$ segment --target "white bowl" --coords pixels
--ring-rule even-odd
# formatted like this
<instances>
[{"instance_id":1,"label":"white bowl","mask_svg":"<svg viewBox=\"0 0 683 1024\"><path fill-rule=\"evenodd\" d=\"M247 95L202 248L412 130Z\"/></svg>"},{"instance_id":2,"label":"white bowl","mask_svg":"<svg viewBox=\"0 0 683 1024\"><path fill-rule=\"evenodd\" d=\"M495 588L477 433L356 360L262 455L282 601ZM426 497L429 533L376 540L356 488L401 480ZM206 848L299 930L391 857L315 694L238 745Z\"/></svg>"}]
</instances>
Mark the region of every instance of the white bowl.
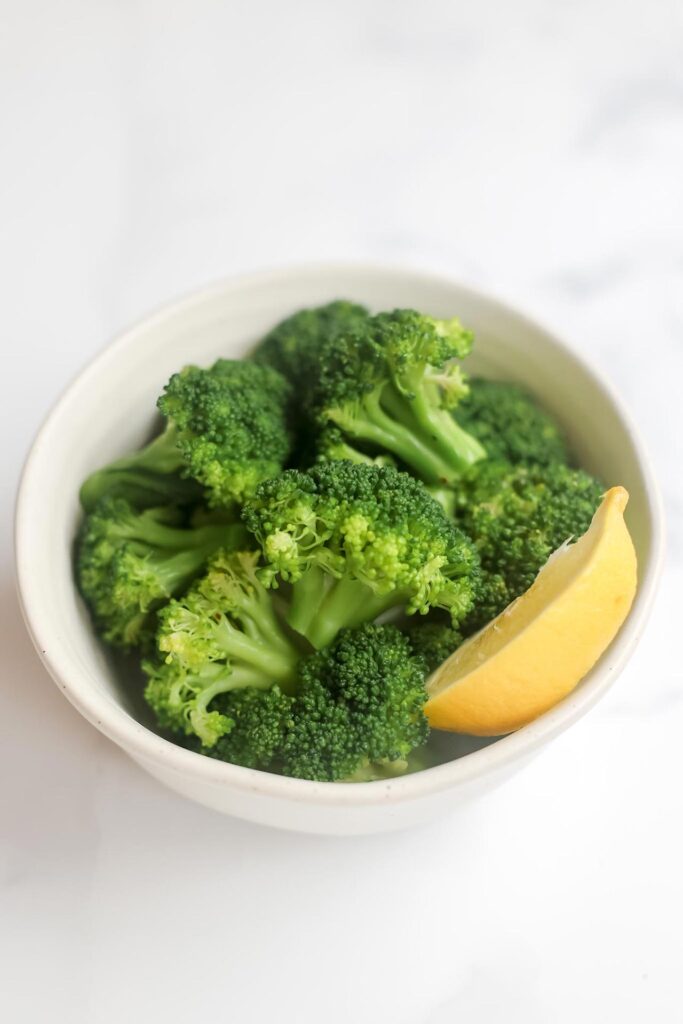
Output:
<instances>
[{"instance_id":1,"label":"white bowl","mask_svg":"<svg viewBox=\"0 0 683 1024\"><path fill-rule=\"evenodd\" d=\"M292 269L254 275L222 283L162 309L118 338L78 376L52 411L33 444L23 474L16 512L16 552L19 588L26 623L39 654L56 683L78 710L153 776L185 796L224 813L282 828L319 833L368 833L406 826L436 815L502 781L580 717L607 691L634 649L652 603L662 560L663 520L657 489L643 448L632 423L608 385L559 339L511 308L449 280L404 270L342 265ZM377 310L411 306L438 316L458 315L476 334L476 347L469 367L490 376L524 382L562 423L581 464L609 484L624 484L631 494L627 517L639 558L639 590L628 619L605 655L569 697L529 726L487 745L452 738L448 763L403 778L364 784L322 784L249 770L194 754L160 737L135 718L145 716L126 688L125 674L100 647L72 581L71 547L79 517L78 488L86 473L146 440L153 420L154 403L169 375L185 362L209 363L219 356L241 356L275 322L300 307L322 303L338 297L352 298Z\"/></svg>"}]
</instances>

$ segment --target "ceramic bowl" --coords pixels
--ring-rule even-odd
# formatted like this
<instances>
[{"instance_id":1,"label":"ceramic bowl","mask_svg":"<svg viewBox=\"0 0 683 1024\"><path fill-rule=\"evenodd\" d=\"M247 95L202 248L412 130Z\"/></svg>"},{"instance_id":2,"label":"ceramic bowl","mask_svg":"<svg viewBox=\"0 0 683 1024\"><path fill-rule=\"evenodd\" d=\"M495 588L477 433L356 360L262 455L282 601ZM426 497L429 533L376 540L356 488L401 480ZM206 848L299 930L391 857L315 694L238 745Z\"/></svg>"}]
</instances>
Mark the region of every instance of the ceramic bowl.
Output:
<instances>
[{"instance_id":1,"label":"ceramic bowl","mask_svg":"<svg viewBox=\"0 0 683 1024\"><path fill-rule=\"evenodd\" d=\"M64 694L85 717L157 779L184 796L224 813L281 828L320 833L368 833L407 826L437 815L503 781L588 711L613 683L636 645L652 602L662 558L663 528L659 498L646 454L632 422L607 382L564 342L532 320L491 297L442 278L404 270L344 265L289 269L230 280L169 305L122 334L77 377L47 418L30 451L21 483L16 513L16 555L20 597L26 622L41 659ZM627 518L639 559L639 592L625 625L599 662L568 698L530 725L495 742L443 736L440 748L443 764L406 777L365 784L322 784L245 769L189 752L154 733L139 696L140 681L100 646L72 581L72 544L79 519L78 488L87 473L146 440L152 427L156 399L169 375L187 362L207 364L220 356L241 357L269 327L296 309L346 296L376 310L410 306L442 317L457 315L476 333L476 347L468 367L489 376L524 383L563 424L580 463L610 485L623 483L630 492Z\"/></svg>"}]
</instances>

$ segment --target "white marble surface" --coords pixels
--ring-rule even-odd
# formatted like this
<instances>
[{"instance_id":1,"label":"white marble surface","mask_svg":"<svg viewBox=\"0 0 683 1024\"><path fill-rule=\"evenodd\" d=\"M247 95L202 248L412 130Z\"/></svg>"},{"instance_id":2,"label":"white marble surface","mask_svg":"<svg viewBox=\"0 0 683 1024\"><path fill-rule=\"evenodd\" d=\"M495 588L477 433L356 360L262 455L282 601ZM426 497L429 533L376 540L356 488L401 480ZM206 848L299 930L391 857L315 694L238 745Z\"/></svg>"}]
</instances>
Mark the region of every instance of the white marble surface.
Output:
<instances>
[{"instance_id":1,"label":"white marble surface","mask_svg":"<svg viewBox=\"0 0 683 1024\"><path fill-rule=\"evenodd\" d=\"M250 1024L451 1024L680 1021L680 924L683 901L682 674L677 652L683 579L682 486L683 262L683 10L678 0L512 0L343 0L282 3L193 0L5 0L0 5L2 357L2 610L0 616L0 992L6 1021L81 1024L215 1019ZM122 326L176 293L234 271L295 261L338 257L386 260L437 269L496 290L559 327L608 372L632 407L648 440L665 494L670 526L669 562L651 627L619 684L597 709L505 788L448 819L411 834L343 841L279 834L215 816L162 790L69 708L38 664L20 624L11 577L11 505L20 464L36 426L66 381Z\"/></svg>"}]
</instances>

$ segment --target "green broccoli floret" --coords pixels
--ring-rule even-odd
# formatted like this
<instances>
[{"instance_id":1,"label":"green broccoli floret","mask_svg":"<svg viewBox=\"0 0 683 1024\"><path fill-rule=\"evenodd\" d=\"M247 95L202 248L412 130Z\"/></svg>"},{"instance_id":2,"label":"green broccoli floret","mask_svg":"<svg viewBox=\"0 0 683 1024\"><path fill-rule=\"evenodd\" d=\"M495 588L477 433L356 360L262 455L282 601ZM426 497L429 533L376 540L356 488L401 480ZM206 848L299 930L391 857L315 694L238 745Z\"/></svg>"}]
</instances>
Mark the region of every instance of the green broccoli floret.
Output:
<instances>
[{"instance_id":1,"label":"green broccoli floret","mask_svg":"<svg viewBox=\"0 0 683 1024\"><path fill-rule=\"evenodd\" d=\"M282 374L296 386L308 386L311 370L317 359L318 349L324 340L333 342L343 334L356 331L370 315L363 306L344 300L337 300L326 305L302 310L282 321L265 336L253 353L253 360L271 366Z\"/></svg>"},{"instance_id":2,"label":"green broccoli floret","mask_svg":"<svg viewBox=\"0 0 683 1024\"><path fill-rule=\"evenodd\" d=\"M469 392L458 407L458 420L461 426L480 441L490 459L520 463L545 465L555 462L568 462L568 451L565 437L556 421L541 409L525 389L515 384L478 379L469 380Z\"/></svg>"},{"instance_id":3,"label":"green broccoli floret","mask_svg":"<svg viewBox=\"0 0 683 1024\"><path fill-rule=\"evenodd\" d=\"M198 749L214 758L245 767L263 770L278 770L287 729L291 721L294 698L289 694L282 691L277 684L268 689L258 689L248 687L220 695L215 699L214 706L230 723L229 731L222 735L212 747Z\"/></svg>"},{"instance_id":4,"label":"green broccoli floret","mask_svg":"<svg viewBox=\"0 0 683 1024\"><path fill-rule=\"evenodd\" d=\"M551 553L564 542L585 532L600 502L604 489L601 483L582 470L572 469L560 463L538 466L512 465L502 462L486 462L462 489L456 514L457 520L475 543L482 562L482 584L475 608L464 623L465 633L470 633L487 623L530 586Z\"/></svg>"},{"instance_id":5,"label":"green broccoli floret","mask_svg":"<svg viewBox=\"0 0 683 1024\"><path fill-rule=\"evenodd\" d=\"M285 775L322 781L338 781L366 772L369 767L392 766L398 771L405 770L409 753L426 742L429 730L423 709L426 698L424 662L412 653L408 640L393 626L366 625L354 630L343 630L331 646L304 660L300 665L298 691L293 703L282 751L282 770Z\"/></svg>"},{"instance_id":6,"label":"green broccoli floret","mask_svg":"<svg viewBox=\"0 0 683 1024\"><path fill-rule=\"evenodd\" d=\"M457 424L452 411L468 389L457 361L470 351L473 338L456 319L438 320L410 310L399 310L366 319L355 331L321 343L307 383L306 400L309 417L321 429L334 423L349 445L368 454L389 453L427 484L437 485L450 484L486 454L480 443Z\"/></svg>"},{"instance_id":7,"label":"green broccoli floret","mask_svg":"<svg viewBox=\"0 0 683 1024\"><path fill-rule=\"evenodd\" d=\"M233 545L246 535L242 523L220 523L194 528L183 528L179 510L168 507L136 511L125 499L104 497L85 518L78 535L76 555L76 574L81 593L89 606L98 632L108 643L126 648L145 643L150 638L154 625L154 611L172 596L183 590L201 570L208 557L219 548Z\"/></svg>"},{"instance_id":8,"label":"green broccoli floret","mask_svg":"<svg viewBox=\"0 0 683 1024\"><path fill-rule=\"evenodd\" d=\"M471 609L478 573L478 561L472 543L449 519L419 481L392 468L340 461L319 464L306 473L290 470L262 484L243 510L243 518L264 552L265 564L260 576L267 586L277 586L281 579L292 585L288 623L319 649L329 643L341 628L358 625L394 608L404 608L409 615L437 606L448 610L455 624Z\"/></svg>"},{"instance_id":9,"label":"green broccoli floret","mask_svg":"<svg viewBox=\"0 0 683 1024\"><path fill-rule=\"evenodd\" d=\"M189 366L171 378L157 404L167 423L165 431L144 448L115 462L91 475L81 487L81 502L87 511L105 494L121 495L135 504L196 501L205 487L209 505L229 506L251 494L260 481L279 472L287 459L291 446L287 407L291 387L276 370L252 363L220 359L209 370Z\"/></svg>"},{"instance_id":10,"label":"green broccoli floret","mask_svg":"<svg viewBox=\"0 0 683 1024\"><path fill-rule=\"evenodd\" d=\"M210 747L199 750L212 757L240 765L318 781L370 781L389 778L420 767L417 759L430 731L422 709L427 698L424 685L425 663L413 653L407 639L393 626L366 625L354 630L343 630L329 648L303 659L299 666L294 697L275 686L264 691L248 688L217 696L213 705L230 722L229 730Z\"/></svg>"},{"instance_id":11,"label":"green broccoli floret","mask_svg":"<svg viewBox=\"0 0 683 1024\"><path fill-rule=\"evenodd\" d=\"M146 662L143 666L149 678L145 694L162 727L199 737L204 746L210 747L231 729L232 718L211 705L217 696L244 687L269 688L276 683L286 692L293 684L299 653L279 619L272 595L259 581L257 573L259 554L247 550L228 554L220 551L212 557L206 573L184 597L170 602L159 613L157 644L160 658Z\"/></svg>"},{"instance_id":12,"label":"green broccoli floret","mask_svg":"<svg viewBox=\"0 0 683 1024\"><path fill-rule=\"evenodd\" d=\"M422 621L411 622L404 630L409 640L414 653L424 659L430 673L440 666L463 642L463 636L460 630L453 628L448 622L441 619L437 613Z\"/></svg>"}]
</instances>

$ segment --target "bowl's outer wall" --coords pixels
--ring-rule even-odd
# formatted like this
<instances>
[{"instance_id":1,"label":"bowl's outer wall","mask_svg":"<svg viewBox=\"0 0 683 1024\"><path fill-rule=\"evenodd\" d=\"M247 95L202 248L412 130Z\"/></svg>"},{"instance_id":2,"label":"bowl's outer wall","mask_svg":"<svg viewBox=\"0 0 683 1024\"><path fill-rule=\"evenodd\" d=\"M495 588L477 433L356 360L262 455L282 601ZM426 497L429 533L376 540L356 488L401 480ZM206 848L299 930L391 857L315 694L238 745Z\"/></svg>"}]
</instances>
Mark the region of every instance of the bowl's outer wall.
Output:
<instances>
[{"instance_id":1,"label":"bowl's outer wall","mask_svg":"<svg viewBox=\"0 0 683 1024\"><path fill-rule=\"evenodd\" d=\"M661 555L661 533L656 491L638 443L611 395L586 366L536 324L495 302L451 282L405 271L347 267L324 267L260 275L217 286L158 313L121 337L77 378L44 425L28 459L17 508L17 556L19 585L25 615L40 655L65 693L88 718L172 788L217 809L267 823L313 831L371 831L377 828L398 827L454 801L453 787L472 787L472 775L499 776L564 728L597 699L633 647L651 599ZM206 364L218 357L240 357L279 319L303 306L320 303L342 296L368 304L373 310L411 306L441 317L457 315L476 333L475 355L469 361L470 370L526 384L564 425L579 462L611 485L621 483L630 491L627 519L638 555L642 585L625 628L600 663L565 702L528 728L462 760L424 773L425 794L413 777L386 784L387 799L397 801L390 813L379 814L379 794L349 798L344 809L307 801L305 785L299 782L295 801L282 794L268 795L269 785L247 785L246 777L274 778L224 765L218 783L194 763L203 760L154 737L130 718L116 673L95 638L72 581L70 554L79 518L78 487L88 472L145 440L155 425L154 404L168 376L187 362ZM364 815L351 827L351 804L371 803ZM352 788L376 790L380 784ZM415 800L425 801L416 813ZM427 801L426 788L436 790Z\"/></svg>"}]
</instances>

